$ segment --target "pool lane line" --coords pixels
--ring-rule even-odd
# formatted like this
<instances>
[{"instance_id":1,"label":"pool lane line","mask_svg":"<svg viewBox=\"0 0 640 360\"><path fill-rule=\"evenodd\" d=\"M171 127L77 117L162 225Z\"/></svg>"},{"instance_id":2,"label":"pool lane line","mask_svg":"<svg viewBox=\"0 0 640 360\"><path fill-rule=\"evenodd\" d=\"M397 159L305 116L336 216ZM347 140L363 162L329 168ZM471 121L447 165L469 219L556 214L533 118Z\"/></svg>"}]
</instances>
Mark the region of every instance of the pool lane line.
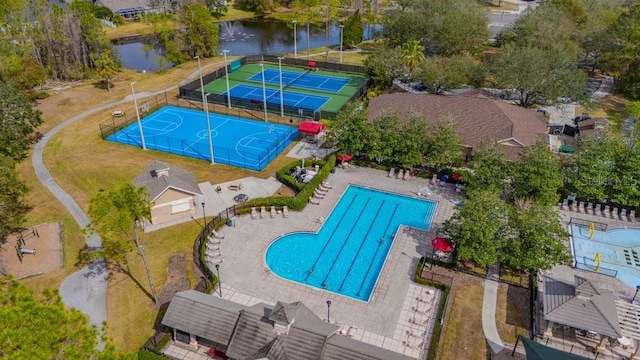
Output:
<instances>
[{"instance_id":1,"label":"pool lane line","mask_svg":"<svg viewBox=\"0 0 640 360\"><path fill-rule=\"evenodd\" d=\"M350 231L346 237L338 253L334 259L331 266L327 272L327 273L321 284L323 288L326 288L326 280L327 280L339 257L350 237L356 227L358 223L357 221L354 221L353 225ZM371 197L369 197L365 203L364 207L363 207L358 216L356 219L359 219L362 215L371 199Z\"/></svg>"},{"instance_id":2,"label":"pool lane line","mask_svg":"<svg viewBox=\"0 0 640 360\"><path fill-rule=\"evenodd\" d=\"M366 241L367 237L371 230L384 205L385 201L383 200L374 218L370 225L368 230L363 239L354 257L351 262L349 269L346 275L343 279L338 290L341 291L347 278L348 278L350 273L353 268L353 266L358 257L359 254L363 246ZM384 236L383 238L380 240L383 240Z\"/></svg>"},{"instance_id":3,"label":"pool lane line","mask_svg":"<svg viewBox=\"0 0 640 360\"><path fill-rule=\"evenodd\" d=\"M363 278L357 293L356 292L356 296L359 296L361 292L365 282L372 267L374 262L373 260L375 259L380 248L383 243L384 242L379 242L378 246L371 261L370 262L364 277ZM396 202L396 205L387 225L385 229L384 234L386 234L398 208L400 204Z\"/></svg>"},{"instance_id":4,"label":"pool lane line","mask_svg":"<svg viewBox=\"0 0 640 360\"><path fill-rule=\"evenodd\" d=\"M305 281L306 281L314 270L319 260L326 249L331 240L335 234L336 231L338 230L339 226L346 217L345 216L348 211L351 207L358 196L358 194L355 194L342 216L340 220L336 226L325 244L322 249L318 257L311 268L307 272L307 276L306 274Z\"/></svg>"}]
</instances>

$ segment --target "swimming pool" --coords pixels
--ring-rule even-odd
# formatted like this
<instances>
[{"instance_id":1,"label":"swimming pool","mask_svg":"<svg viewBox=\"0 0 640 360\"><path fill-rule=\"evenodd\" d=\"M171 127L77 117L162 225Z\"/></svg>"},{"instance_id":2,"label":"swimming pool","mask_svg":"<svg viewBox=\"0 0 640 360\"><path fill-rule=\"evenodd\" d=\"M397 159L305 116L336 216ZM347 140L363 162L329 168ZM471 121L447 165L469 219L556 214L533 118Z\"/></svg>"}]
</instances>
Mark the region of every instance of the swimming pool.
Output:
<instances>
[{"instance_id":1,"label":"swimming pool","mask_svg":"<svg viewBox=\"0 0 640 360\"><path fill-rule=\"evenodd\" d=\"M265 262L272 272L285 279L364 301L369 301L392 246L397 229L401 225L428 230L437 206L436 202L350 185L343 194L331 213L317 233L301 232L284 235L271 243L265 254Z\"/></svg>"},{"instance_id":2,"label":"swimming pool","mask_svg":"<svg viewBox=\"0 0 640 360\"><path fill-rule=\"evenodd\" d=\"M576 268L593 271L616 277L627 285L633 288L640 284L640 228L618 228L605 231L595 230L592 239L589 239L591 235L588 226L576 225L572 224L570 228L572 247L572 253Z\"/></svg>"}]
</instances>

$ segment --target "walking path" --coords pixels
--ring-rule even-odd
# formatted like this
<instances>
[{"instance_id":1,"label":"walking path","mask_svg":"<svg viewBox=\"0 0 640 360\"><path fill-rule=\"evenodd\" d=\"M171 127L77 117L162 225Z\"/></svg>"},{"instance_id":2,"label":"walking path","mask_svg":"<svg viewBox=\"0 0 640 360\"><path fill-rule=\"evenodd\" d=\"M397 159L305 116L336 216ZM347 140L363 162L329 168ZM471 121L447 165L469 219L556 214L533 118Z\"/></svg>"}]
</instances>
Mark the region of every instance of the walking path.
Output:
<instances>
[{"instance_id":1,"label":"walking path","mask_svg":"<svg viewBox=\"0 0 640 360\"><path fill-rule=\"evenodd\" d=\"M89 318L90 323L100 327L106 319L106 298L107 276L105 265L103 261L94 261L66 278L60 286L59 293L64 303L85 313ZM34 147L32 162L34 169L39 180L62 204L70 213L81 228L85 228L90 222L88 217L78 204L53 178L43 161L43 152L49 140L61 130L79 120L97 112L131 101L129 95L121 100L101 105L82 112L62 122L46 133ZM173 89L186 83L199 74L196 70L184 80L177 84L157 92L137 94L141 96L153 96ZM87 237L86 242L89 249L99 249L102 245L100 237L96 234ZM221 62L215 62L204 67L219 66Z\"/></svg>"}]
</instances>

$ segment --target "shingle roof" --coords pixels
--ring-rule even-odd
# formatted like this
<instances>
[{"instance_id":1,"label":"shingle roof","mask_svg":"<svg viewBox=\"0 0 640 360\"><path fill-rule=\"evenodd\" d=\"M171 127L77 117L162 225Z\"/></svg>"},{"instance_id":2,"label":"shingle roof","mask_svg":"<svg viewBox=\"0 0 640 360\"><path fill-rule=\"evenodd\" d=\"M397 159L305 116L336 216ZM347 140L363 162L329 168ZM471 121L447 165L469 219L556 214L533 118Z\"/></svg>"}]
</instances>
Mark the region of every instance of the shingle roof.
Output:
<instances>
[{"instance_id":1,"label":"shingle roof","mask_svg":"<svg viewBox=\"0 0 640 360\"><path fill-rule=\"evenodd\" d=\"M201 195L196 178L192 173L180 168L159 161L155 161L150 165L133 180L133 184L138 187L146 187L150 197L150 201L154 201L168 189L170 188L190 194L195 195Z\"/></svg>"},{"instance_id":2,"label":"shingle roof","mask_svg":"<svg viewBox=\"0 0 640 360\"><path fill-rule=\"evenodd\" d=\"M166 325L227 346L226 356L240 360L255 360L260 359L283 360L409 360L413 358L352 339L337 333L339 326L325 322L300 302L290 304L279 302L274 306L262 303L249 307L234 304L234 308L221 311L221 307L227 306L229 302L219 298L189 290L175 295L162 321ZM203 326L218 326L216 317L220 314L226 318L222 321L226 332L219 330L212 330L210 335L204 335ZM274 327L274 321L278 321L283 327ZM194 304L199 301L204 304ZM209 314L212 310L215 314Z\"/></svg>"},{"instance_id":3,"label":"shingle roof","mask_svg":"<svg viewBox=\"0 0 640 360\"><path fill-rule=\"evenodd\" d=\"M601 289L595 283L580 277L575 276L575 285L557 280L545 275L544 280L544 293L543 298L544 316L546 320L584 330L593 331L611 337L617 338L622 336L616 308L614 295L612 291Z\"/></svg>"},{"instance_id":4,"label":"shingle roof","mask_svg":"<svg viewBox=\"0 0 640 360\"><path fill-rule=\"evenodd\" d=\"M162 320L162 324L174 328L179 329L221 344L228 344L232 334L240 312L244 307L239 304L193 290L189 290L176 293L171 301L165 314Z\"/></svg>"},{"instance_id":5,"label":"shingle roof","mask_svg":"<svg viewBox=\"0 0 640 360\"><path fill-rule=\"evenodd\" d=\"M430 121L436 122L451 118L455 124L464 145L474 147L486 140L503 141L512 139L524 146L533 145L540 137L546 133L546 117L532 110L509 104L490 97L483 92L471 92L456 96L447 96L427 94L397 93L381 95L370 100L368 108L368 120L371 121L387 111L393 111L403 117L413 112L420 112Z\"/></svg>"},{"instance_id":6,"label":"shingle roof","mask_svg":"<svg viewBox=\"0 0 640 360\"><path fill-rule=\"evenodd\" d=\"M105 6L115 12L121 9L130 8L139 8L148 9L150 8L148 0L100 0L96 3L101 6Z\"/></svg>"}]
</instances>

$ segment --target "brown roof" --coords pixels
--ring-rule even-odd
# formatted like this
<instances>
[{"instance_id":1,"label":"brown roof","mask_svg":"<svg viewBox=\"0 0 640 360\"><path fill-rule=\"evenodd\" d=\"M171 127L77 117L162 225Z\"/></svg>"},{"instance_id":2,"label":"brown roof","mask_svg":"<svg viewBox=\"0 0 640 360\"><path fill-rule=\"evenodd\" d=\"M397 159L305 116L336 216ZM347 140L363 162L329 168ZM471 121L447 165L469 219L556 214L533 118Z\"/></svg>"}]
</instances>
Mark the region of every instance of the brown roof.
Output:
<instances>
[{"instance_id":1,"label":"brown roof","mask_svg":"<svg viewBox=\"0 0 640 360\"><path fill-rule=\"evenodd\" d=\"M387 111L397 112L401 118L413 112L420 112L430 121L438 121L449 118L455 123L459 134L464 144L473 147L486 140L514 143L523 146L533 145L546 131L546 118L533 110L509 104L491 97L481 91L473 91L462 95L454 96L446 96L427 94L398 93L381 95L371 99L368 108L368 120L371 121Z\"/></svg>"}]
</instances>

